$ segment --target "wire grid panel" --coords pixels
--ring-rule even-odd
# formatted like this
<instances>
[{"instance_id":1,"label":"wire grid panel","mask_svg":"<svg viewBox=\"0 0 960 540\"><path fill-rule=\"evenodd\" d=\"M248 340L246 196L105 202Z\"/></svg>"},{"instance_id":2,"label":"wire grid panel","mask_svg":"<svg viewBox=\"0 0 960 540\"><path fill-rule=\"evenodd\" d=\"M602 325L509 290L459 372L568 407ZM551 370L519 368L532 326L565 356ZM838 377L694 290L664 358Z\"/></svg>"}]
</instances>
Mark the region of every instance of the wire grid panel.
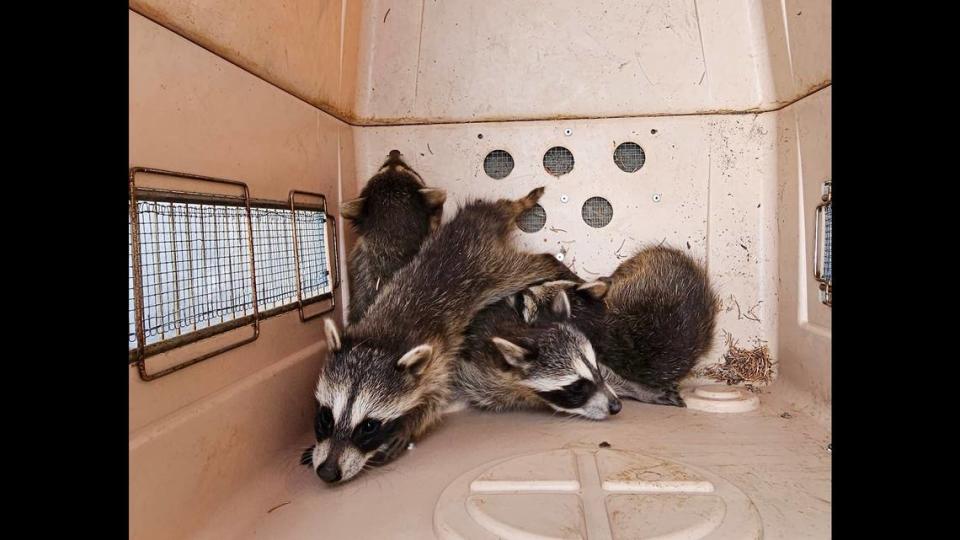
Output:
<instances>
[{"instance_id":1,"label":"wire grid panel","mask_svg":"<svg viewBox=\"0 0 960 540\"><path fill-rule=\"evenodd\" d=\"M537 204L525 211L517 218L516 223L521 230L527 233L532 233L540 231L544 227L546 220L546 211L541 205Z\"/></svg>"},{"instance_id":2,"label":"wire grid panel","mask_svg":"<svg viewBox=\"0 0 960 540\"><path fill-rule=\"evenodd\" d=\"M326 217L323 212L302 210L297 209L296 214L301 285L302 295L304 300L324 294L331 291L326 240Z\"/></svg>"},{"instance_id":3,"label":"wire grid panel","mask_svg":"<svg viewBox=\"0 0 960 540\"><path fill-rule=\"evenodd\" d=\"M823 276L824 281L828 283L832 283L832 204L828 203L825 208L824 229L824 247Z\"/></svg>"},{"instance_id":4,"label":"wire grid panel","mask_svg":"<svg viewBox=\"0 0 960 540\"><path fill-rule=\"evenodd\" d=\"M150 201L137 201L139 231L145 346L153 343L252 314L252 293L250 285L249 250L245 207ZM135 337L130 347L137 347Z\"/></svg>"},{"instance_id":5,"label":"wire grid panel","mask_svg":"<svg viewBox=\"0 0 960 540\"><path fill-rule=\"evenodd\" d=\"M261 311L289 304L296 301L295 271L293 258L292 221L289 210L281 209L253 207L251 211L254 233L254 248L257 277L257 293Z\"/></svg>"},{"instance_id":6,"label":"wire grid panel","mask_svg":"<svg viewBox=\"0 0 960 540\"><path fill-rule=\"evenodd\" d=\"M625 142L616 147L614 154L614 162L623 172L632 173L637 171L645 164L645 153L642 147L636 143L632 142Z\"/></svg>"},{"instance_id":7,"label":"wire grid panel","mask_svg":"<svg viewBox=\"0 0 960 540\"><path fill-rule=\"evenodd\" d=\"M613 216L613 208L609 201L602 197L597 196L589 198L583 205L581 212L583 221L590 226L596 228L604 227L609 224Z\"/></svg>"},{"instance_id":8,"label":"wire grid panel","mask_svg":"<svg viewBox=\"0 0 960 540\"><path fill-rule=\"evenodd\" d=\"M490 177L497 180L505 178L511 173L515 165L512 155L506 151L502 150L492 150L484 159L483 167L486 174Z\"/></svg>"},{"instance_id":9,"label":"wire grid panel","mask_svg":"<svg viewBox=\"0 0 960 540\"><path fill-rule=\"evenodd\" d=\"M133 256L132 241L132 223L128 220L128 274L129 302L128 319L129 323L128 334L129 348L134 349L137 345L136 320L136 311L134 289Z\"/></svg>"},{"instance_id":10,"label":"wire grid panel","mask_svg":"<svg viewBox=\"0 0 960 540\"><path fill-rule=\"evenodd\" d=\"M557 146L549 149L545 154L543 158L543 165L546 171L550 174L558 177L567 174L573 170L575 161L572 152L566 148L561 146Z\"/></svg>"},{"instance_id":11,"label":"wire grid panel","mask_svg":"<svg viewBox=\"0 0 960 540\"><path fill-rule=\"evenodd\" d=\"M253 314L249 267L249 249L245 207L204 204L138 201L145 338L148 345ZM258 305L260 312L297 302L292 235L291 210L255 207L250 209L253 223ZM305 269L303 297L307 299L330 292L325 236L325 217L321 211L298 210L298 229L301 245L301 268ZM132 236L130 232L130 295L129 349L137 348L136 319L134 303Z\"/></svg>"}]
</instances>

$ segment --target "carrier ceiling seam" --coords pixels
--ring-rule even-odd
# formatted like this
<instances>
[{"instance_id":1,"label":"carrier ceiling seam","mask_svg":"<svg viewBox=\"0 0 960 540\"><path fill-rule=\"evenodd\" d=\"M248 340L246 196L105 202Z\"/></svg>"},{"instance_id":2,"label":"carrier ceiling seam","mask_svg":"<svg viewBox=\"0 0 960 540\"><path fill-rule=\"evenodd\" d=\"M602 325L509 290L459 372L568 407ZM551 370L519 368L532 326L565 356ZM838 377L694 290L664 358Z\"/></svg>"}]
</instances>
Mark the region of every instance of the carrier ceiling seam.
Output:
<instances>
[{"instance_id":1,"label":"carrier ceiling seam","mask_svg":"<svg viewBox=\"0 0 960 540\"><path fill-rule=\"evenodd\" d=\"M708 110L680 113L652 113L632 115L600 115L594 116L580 115L541 117L491 119L480 120L442 121L404 121L384 122L364 121L360 119L351 119L327 104L315 104L294 90L285 88L271 81L228 58L224 57L207 46L196 41L188 35L130 7L131 11L168 30L269 85L351 127L437 126L529 122L543 122L659 118L696 116L733 115L759 114L779 111L832 86L832 80L826 80L810 88L807 92L788 101L771 107L759 107L740 110Z\"/></svg>"}]
</instances>

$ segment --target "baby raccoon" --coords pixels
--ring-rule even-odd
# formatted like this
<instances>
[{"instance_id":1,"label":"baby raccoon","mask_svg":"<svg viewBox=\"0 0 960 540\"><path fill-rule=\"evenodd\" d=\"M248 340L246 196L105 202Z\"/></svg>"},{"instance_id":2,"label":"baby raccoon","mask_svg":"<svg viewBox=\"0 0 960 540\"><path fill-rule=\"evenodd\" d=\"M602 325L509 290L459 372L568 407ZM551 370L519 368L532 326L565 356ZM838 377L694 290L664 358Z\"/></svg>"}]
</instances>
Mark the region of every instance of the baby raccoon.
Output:
<instances>
[{"instance_id":1,"label":"baby raccoon","mask_svg":"<svg viewBox=\"0 0 960 540\"><path fill-rule=\"evenodd\" d=\"M439 226L446 195L445 190L426 187L421 177L404 162L399 151L393 150L376 174L367 182L359 197L341 204L341 215L351 223L358 236L356 244L349 256L348 267L350 286L349 324L356 323L363 315L377 294L389 281L397 270L408 263L418 251L426 237Z\"/></svg>"},{"instance_id":2,"label":"baby raccoon","mask_svg":"<svg viewBox=\"0 0 960 540\"><path fill-rule=\"evenodd\" d=\"M471 323L464 346L463 360L457 365L456 387L458 398L476 407L498 411L521 408L550 407L558 411L600 420L621 410L621 403L607 379L607 370L599 363L589 338L590 324L602 317L602 302L594 297L595 289L578 289L575 281L564 280L544 283L530 288L509 299L497 303L481 312ZM567 289L575 292L568 297ZM550 305L542 305L548 298ZM587 332L580 327L584 322Z\"/></svg>"},{"instance_id":3,"label":"baby raccoon","mask_svg":"<svg viewBox=\"0 0 960 540\"><path fill-rule=\"evenodd\" d=\"M676 386L711 345L718 304L704 269L679 250L658 246L642 250L619 267L611 277L585 283L570 272L561 280L532 287L481 312L471 324L466 343L465 361L458 366L457 387L459 398L476 407L499 410L547 405L557 410L600 420L619 411L618 397L664 405L685 406Z\"/></svg>"},{"instance_id":4,"label":"baby raccoon","mask_svg":"<svg viewBox=\"0 0 960 540\"><path fill-rule=\"evenodd\" d=\"M480 310L504 297L515 294L529 284L559 277L554 259L548 254L537 255L518 251L511 238L516 218L525 210L533 207L544 192L540 187L518 201L475 201L461 208L455 217L430 235L414 258L394 275L357 323L347 327L342 337L335 324L327 318L325 325L329 357L321 372L315 394L319 406L315 422L316 446L303 458L326 483L350 479L369 463L381 463L394 458L413 440L439 420L452 395L452 377L467 325Z\"/></svg>"},{"instance_id":5,"label":"baby raccoon","mask_svg":"<svg viewBox=\"0 0 960 540\"><path fill-rule=\"evenodd\" d=\"M512 298L498 303L482 311L471 324L465 344L464 360L458 365L457 380L458 399L479 408L502 410L548 406L555 410L599 420L621 410L620 397L653 403L675 405L679 395L625 380L604 365L595 345L604 336L605 308L602 298L609 287L605 281L585 283L574 275L572 279L557 280L530 287Z\"/></svg>"}]
</instances>

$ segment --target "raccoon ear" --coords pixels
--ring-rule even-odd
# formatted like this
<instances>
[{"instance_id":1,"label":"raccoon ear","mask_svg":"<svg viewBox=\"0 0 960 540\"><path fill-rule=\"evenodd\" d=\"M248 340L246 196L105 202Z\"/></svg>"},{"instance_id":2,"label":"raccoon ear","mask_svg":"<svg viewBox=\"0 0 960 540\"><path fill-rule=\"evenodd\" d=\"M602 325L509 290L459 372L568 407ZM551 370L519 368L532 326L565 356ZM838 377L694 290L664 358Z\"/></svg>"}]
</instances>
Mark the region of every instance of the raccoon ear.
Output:
<instances>
[{"instance_id":1,"label":"raccoon ear","mask_svg":"<svg viewBox=\"0 0 960 540\"><path fill-rule=\"evenodd\" d=\"M518 308L525 322L530 323L536 318L537 310L537 304L534 291L523 291L518 298Z\"/></svg>"},{"instance_id":2,"label":"raccoon ear","mask_svg":"<svg viewBox=\"0 0 960 540\"><path fill-rule=\"evenodd\" d=\"M595 299L600 300L605 296L609 289L609 283L604 280L598 280L586 283L585 283L577 287L577 291L581 291L585 292Z\"/></svg>"},{"instance_id":3,"label":"raccoon ear","mask_svg":"<svg viewBox=\"0 0 960 540\"><path fill-rule=\"evenodd\" d=\"M396 364L398 368L405 369L414 375L419 376L429 364L433 356L433 347L427 344L423 344L415 347L406 353L398 360Z\"/></svg>"},{"instance_id":4,"label":"raccoon ear","mask_svg":"<svg viewBox=\"0 0 960 540\"><path fill-rule=\"evenodd\" d=\"M562 317L567 318L571 318L571 308L568 296L565 291L558 291L552 302L552 309L555 314Z\"/></svg>"},{"instance_id":5,"label":"raccoon ear","mask_svg":"<svg viewBox=\"0 0 960 540\"><path fill-rule=\"evenodd\" d=\"M500 351L508 363L512 366L524 369L528 366L527 358L532 354L530 351L505 339L498 337L494 337L490 339Z\"/></svg>"},{"instance_id":6,"label":"raccoon ear","mask_svg":"<svg viewBox=\"0 0 960 540\"><path fill-rule=\"evenodd\" d=\"M437 208L442 207L446 200L446 193L444 189L430 188L421 188L419 191L424 198L429 208Z\"/></svg>"},{"instance_id":7,"label":"raccoon ear","mask_svg":"<svg viewBox=\"0 0 960 540\"><path fill-rule=\"evenodd\" d=\"M360 216L362 213L365 201L364 197L342 202L340 206L340 214L343 218L353 220Z\"/></svg>"},{"instance_id":8,"label":"raccoon ear","mask_svg":"<svg viewBox=\"0 0 960 540\"><path fill-rule=\"evenodd\" d=\"M341 346L341 341L336 324L329 318L324 318L324 331L328 348L330 352L335 352L340 350Z\"/></svg>"}]
</instances>

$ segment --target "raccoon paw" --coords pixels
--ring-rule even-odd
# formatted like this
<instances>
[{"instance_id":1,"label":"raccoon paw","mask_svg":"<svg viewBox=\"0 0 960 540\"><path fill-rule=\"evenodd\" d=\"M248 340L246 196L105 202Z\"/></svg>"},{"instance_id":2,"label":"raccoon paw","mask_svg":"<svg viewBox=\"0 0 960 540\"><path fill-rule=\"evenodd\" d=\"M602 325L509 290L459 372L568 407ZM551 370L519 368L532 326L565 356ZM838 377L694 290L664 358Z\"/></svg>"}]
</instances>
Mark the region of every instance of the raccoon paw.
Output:
<instances>
[{"instance_id":1,"label":"raccoon paw","mask_svg":"<svg viewBox=\"0 0 960 540\"><path fill-rule=\"evenodd\" d=\"M410 439L403 437L399 437L390 441L385 448L379 451L371 458L370 463L374 465L383 465L395 459L408 449Z\"/></svg>"},{"instance_id":2,"label":"raccoon paw","mask_svg":"<svg viewBox=\"0 0 960 540\"><path fill-rule=\"evenodd\" d=\"M655 400L656 404L685 408L686 405L677 388L663 390L662 393Z\"/></svg>"}]
</instances>

